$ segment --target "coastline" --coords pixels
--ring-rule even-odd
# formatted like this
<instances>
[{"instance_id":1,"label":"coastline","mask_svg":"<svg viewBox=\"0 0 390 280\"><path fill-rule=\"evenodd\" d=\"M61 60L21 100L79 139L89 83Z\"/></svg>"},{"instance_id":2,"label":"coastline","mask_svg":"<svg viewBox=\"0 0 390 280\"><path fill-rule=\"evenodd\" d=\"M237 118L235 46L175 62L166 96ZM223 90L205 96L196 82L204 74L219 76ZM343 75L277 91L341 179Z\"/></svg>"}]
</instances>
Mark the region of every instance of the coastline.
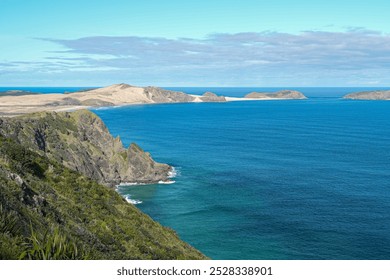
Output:
<instances>
[{"instance_id":1,"label":"coastline","mask_svg":"<svg viewBox=\"0 0 390 280\"><path fill-rule=\"evenodd\" d=\"M129 102L119 103L114 105L94 106L90 106L82 105L84 106L67 105L59 106L43 104L47 101L43 98L50 94L43 94L39 95L35 94L36 95L27 95L22 97L20 96L12 96L0 97L0 117L13 117L22 115L27 114L39 112L70 112L78 110L86 109L90 109L115 108L134 105L157 104L168 104L173 102L156 102L152 103L136 102ZM226 101L224 102L249 101L256 101L279 100L285 100L288 98L262 98L262 99L238 97L225 97ZM174 102L176 103L207 103L207 101L203 101L199 98L203 97L200 95L189 95L195 98L192 102ZM38 100L42 98L42 105L37 105L37 96L39 96Z\"/></svg>"},{"instance_id":2,"label":"coastline","mask_svg":"<svg viewBox=\"0 0 390 280\"><path fill-rule=\"evenodd\" d=\"M202 95L188 94L183 92L167 90L155 87L140 87L123 84L117 84L106 87L69 93L51 93L39 94L39 93L20 95L10 95L0 96L0 117L13 117L36 112L55 112L74 111L83 109L100 108L109 108L145 104L189 103L214 102L258 101L281 100L290 100L295 98L279 96L280 97L271 97L263 96L259 98L219 96L211 92L207 92Z\"/></svg>"}]
</instances>

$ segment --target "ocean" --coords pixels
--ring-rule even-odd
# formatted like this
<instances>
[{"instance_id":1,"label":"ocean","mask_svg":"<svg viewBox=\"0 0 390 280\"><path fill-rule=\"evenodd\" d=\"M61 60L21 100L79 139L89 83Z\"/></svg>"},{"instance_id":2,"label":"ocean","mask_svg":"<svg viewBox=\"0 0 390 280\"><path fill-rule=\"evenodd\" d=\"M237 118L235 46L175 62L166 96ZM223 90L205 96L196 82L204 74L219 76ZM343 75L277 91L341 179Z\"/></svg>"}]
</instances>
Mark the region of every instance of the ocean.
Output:
<instances>
[{"instance_id":1,"label":"ocean","mask_svg":"<svg viewBox=\"0 0 390 280\"><path fill-rule=\"evenodd\" d=\"M309 88L300 90L311 98L307 100L261 101L218 103L141 105L95 111L104 121L114 136L120 135L125 145L135 142L152 154L155 160L171 164L178 171L174 184L120 187L119 192L137 204L140 209L165 226L173 228L180 237L213 259L390 259L390 131L390 101L363 101L343 100L338 98L346 93L363 89ZM255 89L233 89L213 88L214 92L231 96L241 96ZM210 89L202 88L174 88L186 92L199 94Z\"/></svg>"},{"instance_id":2,"label":"ocean","mask_svg":"<svg viewBox=\"0 0 390 280\"><path fill-rule=\"evenodd\" d=\"M119 187L118 191L137 207L165 226L171 227L183 239L212 259L390 259L390 101L358 101L341 99L341 95L369 88L294 88L302 91L310 99L304 100L257 101L243 101L223 103L207 103L136 105L116 108L93 109L105 122L113 136L119 135L126 146L135 141L157 161L167 163L175 167L177 173L173 184L162 184ZM210 91L229 96L241 96L259 88L170 88L194 94Z\"/></svg>"}]
</instances>

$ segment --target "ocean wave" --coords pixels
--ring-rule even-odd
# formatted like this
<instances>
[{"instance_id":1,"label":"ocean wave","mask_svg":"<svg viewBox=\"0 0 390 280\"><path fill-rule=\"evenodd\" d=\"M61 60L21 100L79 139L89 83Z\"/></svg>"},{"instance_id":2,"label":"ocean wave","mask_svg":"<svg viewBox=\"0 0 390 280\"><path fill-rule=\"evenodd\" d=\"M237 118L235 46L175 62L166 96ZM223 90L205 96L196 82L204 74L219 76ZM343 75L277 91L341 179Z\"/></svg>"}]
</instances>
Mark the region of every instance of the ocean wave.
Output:
<instances>
[{"instance_id":1,"label":"ocean wave","mask_svg":"<svg viewBox=\"0 0 390 280\"><path fill-rule=\"evenodd\" d=\"M130 194L126 195L124 197L127 202L134 205L141 204L142 202L141 200L133 199L132 199Z\"/></svg>"},{"instance_id":2,"label":"ocean wave","mask_svg":"<svg viewBox=\"0 0 390 280\"><path fill-rule=\"evenodd\" d=\"M99 111L103 110L107 110L115 108L118 108L126 106L126 104L122 104L124 105L118 105L108 106L94 107L93 110Z\"/></svg>"},{"instance_id":3,"label":"ocean wave","mask_svg":"<svg viewBox=\"0 0 390 280\"><path fill-rule=\"evenodd\" d=\"M117 189L121 187L133 186L146 185L147 185L147 183L143 183L131 182L123 182L116 186L117 188Z\"/></svg>"},{"instance_id":4,"label":"ocean wave","mask_svg":"<svg viewBox=\"0 0 390 280\"><path fill-rule=\"evenodd\" d=\"M172 184L176 182L177 181L172 180L168 180L170 181L159 181L158 184Z\"/></svg>"},{"instance_id":5,"label":"ocean wave","mask_svg":"<svg viewBox=\"0 0 390 280\"><path fill-rule=\"evenodd\" d=\"M167 175L168 175L168 178L174 178L180 176L180 169L175 167L172 167L171 171L169 171Z\"/></svg>"}]
</instances>

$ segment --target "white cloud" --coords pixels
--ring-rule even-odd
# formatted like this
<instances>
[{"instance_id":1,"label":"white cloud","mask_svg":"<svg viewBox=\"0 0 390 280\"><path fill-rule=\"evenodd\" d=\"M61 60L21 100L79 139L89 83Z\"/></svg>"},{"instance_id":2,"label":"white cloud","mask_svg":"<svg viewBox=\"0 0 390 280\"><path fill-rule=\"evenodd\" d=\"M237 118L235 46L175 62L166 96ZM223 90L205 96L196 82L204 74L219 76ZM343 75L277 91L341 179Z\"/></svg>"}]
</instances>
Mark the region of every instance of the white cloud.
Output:
<instances>
[{"instance_id":1,"label":"white cloud","mask_svg":"<svg viewBox=\"0 0 390 280\"><path fill-rule=\"evenodd\" d=\"M372 31L352 28L345 32L333 32L309 31L298 34L291 34L272 32L225 34L212 34L202 39L181 38L173 39L154 37L113 37L107 36L78 38L74 40L40 39L61 45L61 49L65 48L65 51L53 51L50 56L40 63L30 64L32 68L45 66L66 72L90 71L93 77L93 72L103 72L109 76L115 74L130 79L124 82L147 84L155 83L159 84L163 83L183 85L188 84L201 86L211 82L217 85L282 85L286 84L303 85L349 85L350 81L359 81L360 85L375 82L380 85L390 82L390 35Z\"/></svg>"}]
</instances>

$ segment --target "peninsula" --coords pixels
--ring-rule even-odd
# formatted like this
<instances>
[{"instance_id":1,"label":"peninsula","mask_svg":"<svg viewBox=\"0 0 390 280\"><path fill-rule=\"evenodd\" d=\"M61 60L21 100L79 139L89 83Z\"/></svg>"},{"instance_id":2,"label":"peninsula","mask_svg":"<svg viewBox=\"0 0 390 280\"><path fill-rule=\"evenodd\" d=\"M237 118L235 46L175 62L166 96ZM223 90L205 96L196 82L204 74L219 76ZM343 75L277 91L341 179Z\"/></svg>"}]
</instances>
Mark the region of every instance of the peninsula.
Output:
<instances>
[{"instance_id":1,"label":"peninsula","mask_svg":"<svg viewBox=\"0 0 390 280\"><path fill-rule=\"evenodd\" d=\"M366 91L351 93L344 96L343 99L363 100L390 100L390 90L375 90L371 91Z\"/></svg>"}]
</instances>

